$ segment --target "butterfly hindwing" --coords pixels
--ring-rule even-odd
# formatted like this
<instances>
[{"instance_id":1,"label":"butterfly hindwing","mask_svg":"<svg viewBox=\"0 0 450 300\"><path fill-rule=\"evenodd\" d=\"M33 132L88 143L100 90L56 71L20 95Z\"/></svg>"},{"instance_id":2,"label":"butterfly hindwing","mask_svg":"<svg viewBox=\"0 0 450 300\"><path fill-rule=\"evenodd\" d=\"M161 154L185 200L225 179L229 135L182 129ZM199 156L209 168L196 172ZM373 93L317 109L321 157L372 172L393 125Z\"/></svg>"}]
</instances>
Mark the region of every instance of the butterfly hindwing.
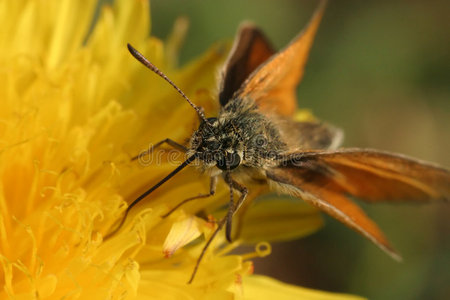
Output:
<instances>
[{"instance_id":1,"label":"butterfly hindwing","mask_svg":"<svg viewBox=\"0 0 450 300\"><path fill-rule=\"evenodd\" d=\"M300 122L287 118L277 117L277 123L280 135L284 143L286 143L288 149L297 150L306 150L335 149L341 144L343 137L343 131L324 122L316 121L304 121Z\"/></svg>"},{"instance_id":2,"label":"butterfly hindwing","mask_svg":"<svg viewBox=\"0 0 450 300\"><path fill-rule=\"evenodd\" d=\"M434 165L395 154L372 150L358 149L345 149L336 151L314 151L290 154L280 160L279 165L266 171L268 178L283 191L298 197L317 207L369 239L396 259L397 255L379 228L348 196L353 196L370 202L389 201L419 201L446 200L450 199L450 172Z\"/></svg>"},{"instance_id":3,"label":"butterfly hindwing","mask_svg":"<svg viewBox=\"0 0 450 300\"><path fill-rule=\"evenodd\" d=\"M274 182L277 187L283 191L300 198L316 207L356 231L370 240L388 254L396 259L400 258L376 223L367 216L362 209L341 193L328 189L328 185L321 185L313 181L311 181L307 170L293 167L294 168L282 168L284 169L275 168L267 172L268 178Z\"/></svg>"}]
</instances>

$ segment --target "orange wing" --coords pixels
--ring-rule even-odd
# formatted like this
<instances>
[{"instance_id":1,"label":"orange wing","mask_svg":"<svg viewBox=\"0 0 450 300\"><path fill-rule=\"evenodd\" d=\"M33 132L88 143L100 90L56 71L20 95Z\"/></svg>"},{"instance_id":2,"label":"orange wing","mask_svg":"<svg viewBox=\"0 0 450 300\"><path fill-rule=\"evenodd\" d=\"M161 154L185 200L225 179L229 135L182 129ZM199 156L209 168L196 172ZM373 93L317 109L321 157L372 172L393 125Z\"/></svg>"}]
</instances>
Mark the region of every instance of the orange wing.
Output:
<instances>
[{"instance_id":1,"label":"orange wing","mask_svg":"<svg viewBox=\"0 0 450 300\"><path fill-rule=\"evenodd\" d=\"M226 105L233 95L253 71L275 53L272 47L262 32L250 24L242 24L239 30L232 49L222 72L222 78L220 87L219 98L221 106Z\"/></svg>"},{"instance_id":2,"label":"orange wing","mask_svg":"<svg viewBox=\"0 0 450 300\"><path fill-rule=\"evenodd\" d=\"M378 202L383 200L394 201L411 201L424 202L436 200L450 200L450 172L438 166L402 155L375 150L351 148L336 151L318 152L312 152L301 154L301 160L307 160L309 164L322 164L337 174L331 177L335 183L339 186L340 190L336 187L336 191L344 192L370 202Z\"/></svg>"},{"instance_id":3,"label":"orange wing","mask_svg":"<svg viewBox=\"0 0 450 300\"><path fill-rule=\"evenodd\" d=\"M295 112L296 108L296 87L302 78L306 61L325 8L326 1L322 1L309 24L287 47L279 52L253 72L247 80L243 84L237 92L234 98L242 98L249 97L255 101L262 111L269 114L276 113L280 115L289 116Z\"/></svg>"},{"instance_id":4,"label":"orange wing","mask_svg":"<svg viewBox=\"0 0 450 300\"><path fill-rule=\"evenodd\" d=\"M450 171L431 164L394 154L372 150L350 149L336 151L296 153L288 156L280 162L279 166L266 171L268 178L292 194L299 197L322 210L372 241L383 250L395 258L399 257L376 224L356 205L346 195L351 195L370 202L389 201L415 201L450 200Z\"/></svg>"}]
</instances>

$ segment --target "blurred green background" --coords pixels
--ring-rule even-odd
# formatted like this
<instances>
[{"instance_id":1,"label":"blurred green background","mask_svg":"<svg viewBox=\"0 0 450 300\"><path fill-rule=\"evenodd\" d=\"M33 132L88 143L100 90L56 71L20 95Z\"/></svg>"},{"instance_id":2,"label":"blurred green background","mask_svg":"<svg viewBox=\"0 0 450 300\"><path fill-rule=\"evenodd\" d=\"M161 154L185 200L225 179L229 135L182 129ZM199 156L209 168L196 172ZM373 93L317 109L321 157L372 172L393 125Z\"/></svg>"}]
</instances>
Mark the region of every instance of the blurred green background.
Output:
<instances>
[{"instance_id":1,"label":"blurred green background","mask_svg":"<svg viewBox=\"0 0 450 300\"><path fill-rule=\"evenodd\" d=\"M346 134L345 146L368 147L403 153L450 167L450 38L448 20L448 1L372 1L342 0L330 1L311 53L305 77L298 91L300 107L311 109L316 116L344 129ZM369 242L336 221L327 218L325 228L318 233L302 240L273 245L273 254L267 258L255 261L255 272L267 274L284 281L308 287L332 291L354 293L373 299L450 299L450 209L448 203L430 205L362 205L380 226L404 258L403 264L395 262ZM318 1L281 0L277 1L261 0L243 1L155 0L151 2L152 18L152 34L164 39L170 31L174 20L180 16L188 16L191 25L181 56L181 63L200 55L215 41L232 39L241 20L250 20L262 27L277 48L282 47L304 27L317 5Z\"/></svg>"}]
</instances>

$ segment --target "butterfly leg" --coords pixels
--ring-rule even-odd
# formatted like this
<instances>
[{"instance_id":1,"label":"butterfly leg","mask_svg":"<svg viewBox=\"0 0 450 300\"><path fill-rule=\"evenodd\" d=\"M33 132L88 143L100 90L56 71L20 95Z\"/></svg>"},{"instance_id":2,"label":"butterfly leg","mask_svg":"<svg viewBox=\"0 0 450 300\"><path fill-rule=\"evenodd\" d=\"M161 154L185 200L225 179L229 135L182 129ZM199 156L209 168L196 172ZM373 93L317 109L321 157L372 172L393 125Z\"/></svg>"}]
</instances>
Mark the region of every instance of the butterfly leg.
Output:
<instances>
[{"instance_id":1,"label":"butterfly leg","mask_svg":"<svg viewBox=\"0 0 450 300\"><path fill-rule=\"evenodd\" d=\"M248 195L248 189L244 186L232 179L230 173L226 173L225 178L226 183L230 186L230 201L229 208L228 212L226 216L226 229L225 233L226 235L226 239L230 242L232 242L231 234L232 230L232 219L234 215L239 209ZM233 190L237 190L241 194L240 197L236 203L234 203L233 198Z\"/></svg>"},{"instance_id":2,"label":"butterfly leg","mask_svg":"<svg viewBox=\"0 0 450 300\"><path fill-rule=\"evenodd\" d=\"M209 238L203 248L201 253L197 259L194 269L188 282L188 284L192 283L193 280L198 270L198 268L207 250L214 239L221 230L226 222L228 218L224 217L217 223L218 225L214 232L213 233Z\"/></svg>"},{"instance_id":3,"label":"butterfly leg","mask_svg":"<svg viewBox=\"0 0 450 300\"><path fill-rule=\"evenodd\" d=\"M231 242L231 221L233 216L238 210L241 206L245 199L248 193L248 189L244 186L233 180L229 174L230 173L226 173L225 178L226 183L230 186L230 200L228 212L226 216L219 221L217 227L211 236L210 236L202 250L201 254L198 258L192 274L188 284L192 282L197 272L199 265L203 258L207 250L211 244L214 239L221 230L226 223L226 234L227 240ZM235 204L233 198L233 191L236 190L242 194Z\"/></svg>"},{"instance_id":4,"label":"butterfly leg","mask_svg":"<svg viewBox=\"0 0 450 300\"><path fill-rule=\"evenodd\" d=\"M192 197L186 199L182 201L174 207L167 213L161 216L164 218L168 217L171 214L180 207L190 201L203 198L207 198L214 195L215 194L218 180L218 176L212 176L210 182L210 188L209 193L202 194Z\"/></svg>"},{"instance_id":5,"label":"butterfly leg","mask_svg":"<svg viewBox=\"0 0 450 300\"><path fill-rule=\"evenodd\" d=\"M182 152L186 152L188 149L184 146L168 138L165 139L153 145L146 150L131 158L131 161L133 161L142 157L146 155L152 154L154 150L164 144L167 144L172 147Z\"/></svg>"}]
</instances>

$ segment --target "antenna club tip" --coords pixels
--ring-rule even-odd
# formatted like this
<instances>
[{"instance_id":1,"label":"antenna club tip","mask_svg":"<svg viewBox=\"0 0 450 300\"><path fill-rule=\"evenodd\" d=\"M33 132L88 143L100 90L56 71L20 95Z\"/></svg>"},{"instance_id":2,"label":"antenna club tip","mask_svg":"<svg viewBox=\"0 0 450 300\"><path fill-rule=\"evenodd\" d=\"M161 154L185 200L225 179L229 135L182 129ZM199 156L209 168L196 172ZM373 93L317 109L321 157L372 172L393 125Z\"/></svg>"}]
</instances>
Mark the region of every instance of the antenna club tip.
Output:
<instances>
[{"instance_id":1,"label":"antenna club tip","mask_svg":"<svg viewBox=\"0 0 450 300\"><path fill-rule=\"evenodd\" d=\"M136 51L136 49L129 43L127 43L127 47L128 49L131 53L135 53Z\"/></svg>"}]
</instances>

